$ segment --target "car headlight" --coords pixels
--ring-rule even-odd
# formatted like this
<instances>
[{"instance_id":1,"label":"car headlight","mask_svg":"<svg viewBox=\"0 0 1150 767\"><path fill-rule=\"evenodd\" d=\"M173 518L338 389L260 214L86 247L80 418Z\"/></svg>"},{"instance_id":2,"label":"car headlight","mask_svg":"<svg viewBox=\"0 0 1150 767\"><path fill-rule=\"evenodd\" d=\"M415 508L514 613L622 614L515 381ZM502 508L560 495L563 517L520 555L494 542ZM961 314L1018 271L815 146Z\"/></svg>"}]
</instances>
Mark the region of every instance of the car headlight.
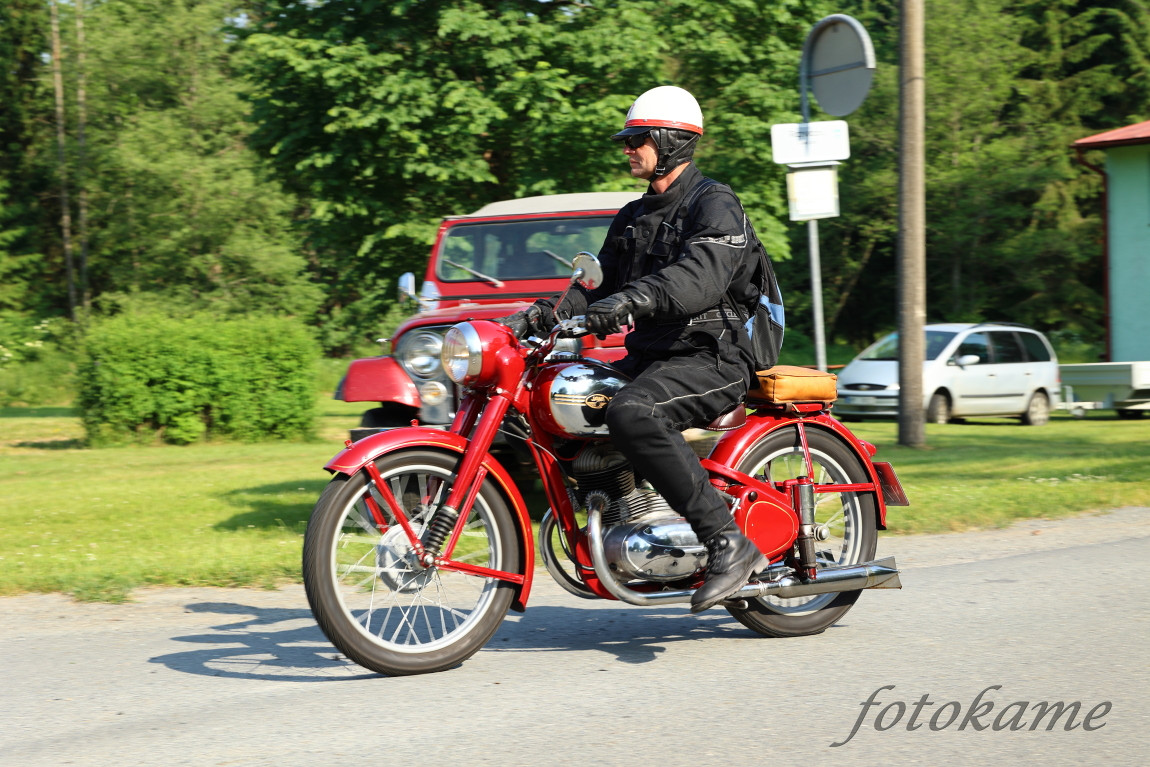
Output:
<instances>
[{"instance_id":1,"label":"car headlight","mask_svg":"<svg viewBox=\"0 0 1150 767\"><path fill-rule=\"evenodd\" d=\"M480 336L470 323L462 323L449 329L442 344L441 357L442 366L448 377L457 384L462 384L469 378L473 378L479 374L482 369L482 359L483 351Z\"/></svg>"},{"instance_id":2,"label":"car headlight","mask_svg":"<svg viewBox=\"0 0 1150 767\"><path fill-rule=\"evenodd\" d=\"M443 338L437 333L429 331L417 331L404 336L397 345L396 356L401 365L413 376L426 379L435 377L438 373L440 352L443 345Z\"/></svg>"}]
</instances>

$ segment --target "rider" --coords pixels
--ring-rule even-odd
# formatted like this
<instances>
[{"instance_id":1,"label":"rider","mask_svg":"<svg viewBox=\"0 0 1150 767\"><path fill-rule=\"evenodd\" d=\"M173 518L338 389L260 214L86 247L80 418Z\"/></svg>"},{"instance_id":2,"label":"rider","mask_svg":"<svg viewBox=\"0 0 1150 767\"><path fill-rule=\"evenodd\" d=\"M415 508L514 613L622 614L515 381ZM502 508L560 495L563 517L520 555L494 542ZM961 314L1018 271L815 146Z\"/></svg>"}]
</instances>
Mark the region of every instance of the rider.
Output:
<instances>
[{"instance_id":1,"label":"rider","mask_svg":"<svg viewBox=\"0 0 1150 767\"><path fill-rule=\"evenodd\" d=\"M709 551L704 583L692 596L691 612L700 612L733 595L766 561L754 544L742 534L681 431L704 425L741 405L756 372L748 337L732 301L739 302L745 318L758 301L759 291L751 283L761 246L731 188L704 178L691 159L703 129L702 112L692 94L678 87L665 86L646 91L633 102L622 130L610 137L621 144L633 177L651 182L645 195L621 209L613 221L599 255L605 278L593 291L576 284L562 304L562 316L586 315L586 329L602 337L630 324L632 331L625 337L626 356L615 365L632 379L607 405L606 420L614 445L688 523ZM500 320L520 337L545 333L555 324L555 299L542 299L523 311Z\"/></svg>"}]
</instances>

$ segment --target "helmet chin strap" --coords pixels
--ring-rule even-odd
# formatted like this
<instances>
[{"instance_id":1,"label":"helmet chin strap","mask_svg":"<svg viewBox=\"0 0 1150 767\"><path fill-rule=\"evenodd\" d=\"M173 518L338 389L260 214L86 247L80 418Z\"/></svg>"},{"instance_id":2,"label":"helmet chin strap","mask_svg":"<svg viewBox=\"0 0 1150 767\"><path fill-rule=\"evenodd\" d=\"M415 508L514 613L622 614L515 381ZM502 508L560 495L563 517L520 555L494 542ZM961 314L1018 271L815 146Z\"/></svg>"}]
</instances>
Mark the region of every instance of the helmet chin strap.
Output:
<instances>
[{"instance_id":1,"label":"helmet chin strap","mask_svg":"<svg viewBox=\"0 0 1150 767\"><path fill-rule=\"evenodd\" d=\"M698 138L698 134L691 134L685 131L673 131L663 128L656 128L650 132L656 146L658 160L654 173L655 177L664 176L679 165L690 161ZM683 138L684 134L688 137Z\"/></svg>"}]
</instances>

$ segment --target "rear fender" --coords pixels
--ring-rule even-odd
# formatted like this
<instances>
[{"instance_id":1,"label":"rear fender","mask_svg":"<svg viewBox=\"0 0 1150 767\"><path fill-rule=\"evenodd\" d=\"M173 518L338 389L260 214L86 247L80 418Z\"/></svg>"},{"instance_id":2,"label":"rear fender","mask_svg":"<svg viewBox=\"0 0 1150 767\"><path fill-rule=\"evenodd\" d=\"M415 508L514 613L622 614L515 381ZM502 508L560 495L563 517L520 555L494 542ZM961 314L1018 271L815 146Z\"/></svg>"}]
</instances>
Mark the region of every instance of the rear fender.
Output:
<instances>
[{"instance_id":1,"label":"rear fender","mask_svg":"<svg viewBox=\"0 0 1150 767\"><path fill-rule=\"evenodd\" d=\"M367 463L389 453L408 448L429 448L461 455L469 448L469 441L456 433L423 427L404 427L368 436L352 444L335 455L324 467L329 472L340 473L350 476L361 470ZM524 580L512 605L513 609L521 611L525 608L531 588L535 557L533 533L525 502L517 486L501 463L488 453L482 464L512 509L517 525L521 548Z\"/></svg>"},{"instance_id":2,"label":"rear fender","mask_svg":"<svg viewBox=\"0 0 1150 767\"><path fill-rule=\"evenodd\" d=\"M765 417L749 414L746 425L738 429L725 433L714 446L709 457L712 461L734 468L742 457L758 441L776 431L794 426L796 419ZM876 448L859 439L837 420L826 415L820 415L808 418L802 418L802 422L807 429L818 429L833 433L856 455L870 482L875 485L876 510L876 524L879 530L886 529L886 504L880 478L871 460Z\"/></svg>"},{"instance_id":3,"label":"rear fender","mask_svg":"<svg viewBox=\"0 0 1150 767\"><path fill-rule=\"evenodd\" d=\"M414 382L394 358L389 356L353 360L349 366L348 370L340 384L335 399L351 402L377 402L384 403L393 402L419 409L421 405L421 400Z\"/></svg>"}]
</instances>

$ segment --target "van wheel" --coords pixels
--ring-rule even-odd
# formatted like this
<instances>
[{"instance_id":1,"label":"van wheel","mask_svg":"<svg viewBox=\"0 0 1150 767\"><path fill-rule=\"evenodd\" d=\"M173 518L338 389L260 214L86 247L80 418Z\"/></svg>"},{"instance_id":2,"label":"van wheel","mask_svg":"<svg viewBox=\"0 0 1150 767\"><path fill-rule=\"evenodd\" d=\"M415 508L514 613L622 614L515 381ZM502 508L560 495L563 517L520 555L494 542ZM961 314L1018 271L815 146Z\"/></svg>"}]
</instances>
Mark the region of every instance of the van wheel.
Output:
<instances>
[{"instance_id":1,"label":"van wheel","mask_svg":"<svg viewBox=\"0 0 1150 767\"><path fill-rule=\"evenodd\" d=\"M949 399L946 394L940 391L933 394L931 398L927 409L926 418L927 422L938 424L945 424L949 422L951 409Z\"/></svg>"},{"instance_id":2,"label":"van wheel","mask_svg":"<svg viewBox=\"0 0 1150 767\"><path fill-rule=\"evenodd\" d=\"M1027 409L1021 416L1021 420L1022 424L1027 425L1037 426L1046 424L1049 420L1050 414L1050 406L1049 399L1044 392L1039 391L1034 393L1031 397Z\"/></svg>"}]
</instances>

